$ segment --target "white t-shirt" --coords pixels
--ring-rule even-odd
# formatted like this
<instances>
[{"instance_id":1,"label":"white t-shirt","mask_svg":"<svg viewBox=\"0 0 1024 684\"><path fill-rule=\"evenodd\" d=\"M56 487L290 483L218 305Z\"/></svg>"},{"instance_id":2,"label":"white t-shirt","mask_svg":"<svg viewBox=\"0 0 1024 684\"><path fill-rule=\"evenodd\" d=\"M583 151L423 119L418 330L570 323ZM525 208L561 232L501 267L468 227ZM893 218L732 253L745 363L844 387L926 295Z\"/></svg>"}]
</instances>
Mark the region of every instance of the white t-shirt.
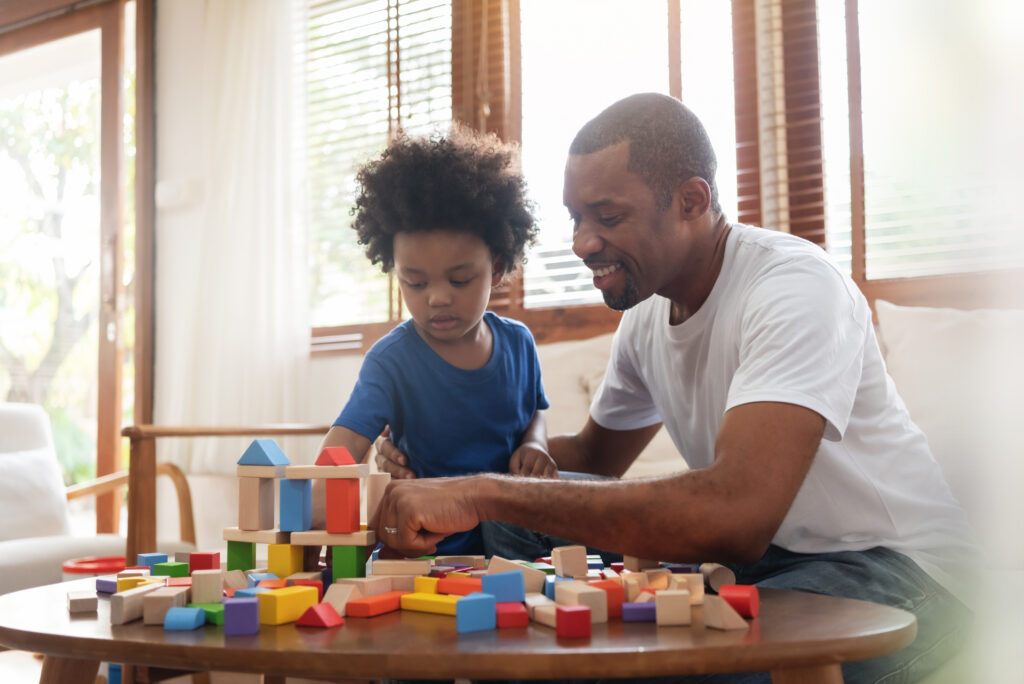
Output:
<instances>
[{"instance_id":1,"label":"white t-shirt","mask_svg":"<svg viewBox=\"0 0 1024 684\"><path fill-rule=\"evenodd\" d=\"M869 305L851 279L840 272L821 248L787 234L734 224L728 236L722 269L706 301L694 315L679 325L669 326L670 300L656 295L625 312L614 338L607 372L590 408L593 419L607 429L627 430L662 422L690 468L707 468L714 459L716 437L725 412L736 405L766 401L796 404L817 412L827 420L824 436L805 480L771 543L800 554L885 547L906 554L938 581L958 594L957 569L974 553L971 530L931 454L923 433L915 426L886 371L874 332Z\"/></svg>"}]
</instances>

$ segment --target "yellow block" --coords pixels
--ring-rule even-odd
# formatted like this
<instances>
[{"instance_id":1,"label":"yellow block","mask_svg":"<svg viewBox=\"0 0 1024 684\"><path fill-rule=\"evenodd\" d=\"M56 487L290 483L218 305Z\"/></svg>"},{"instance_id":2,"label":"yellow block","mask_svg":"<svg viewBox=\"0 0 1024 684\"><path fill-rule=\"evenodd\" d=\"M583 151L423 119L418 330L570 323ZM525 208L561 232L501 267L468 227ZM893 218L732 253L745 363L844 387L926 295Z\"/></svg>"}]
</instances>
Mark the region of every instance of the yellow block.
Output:
<instances>
[{"instance_id":1,"label":"yellow block","mask_svg":"<svg viewBox=\"0 0 1024 684\"><path fill-rule=\"evenodd\" d=\"M280 578L285 578L303 570L303 547L286 544L268 544L268 571Z\"/></svg>"},{"instance_id":2,"label":"yellow block","mask_svg":"<svg viewBox=\"0 0 1024 684\"><path fill-rule=\"evenodd\" d=\"M414 579L414 585L413 590L416 593L431 594L437 594L437 588L438 578L425 576L416 576Z\"/></svg>"},{"instance_id":3,"label":"yellow block","mask_svg":"<svg viewBox=\"0 0 1024 684\"><path fill-rule=\"evenodd\" d=\"M317 603L318 595L316 588L312 586L295 585L256 594L259 600L260 624L278 625L298 620L307 609Z\"/></svg>"},{"instance_id":4,"label":"yellow block","mask_svg":"<svg viewBox=\"0 0 1024 684\"><path fill-rule=\"evenodd\" d=\"M406 610L456 616L456 602L463 597L438 594L419 593L415 592L401 596L401 609Z\"/></svg>"},{"instance_id":5,"label":"yellow block","mask_svg":"<svg viewBox=\"0 0 1024 684\"><path fill-rule=\"evenodd\" d=\"M117 579L116 591L119 593L136 587L144 584L157 583L148 576L133 576L131 577L125 577Z\"/></svg>"}]
</instances>

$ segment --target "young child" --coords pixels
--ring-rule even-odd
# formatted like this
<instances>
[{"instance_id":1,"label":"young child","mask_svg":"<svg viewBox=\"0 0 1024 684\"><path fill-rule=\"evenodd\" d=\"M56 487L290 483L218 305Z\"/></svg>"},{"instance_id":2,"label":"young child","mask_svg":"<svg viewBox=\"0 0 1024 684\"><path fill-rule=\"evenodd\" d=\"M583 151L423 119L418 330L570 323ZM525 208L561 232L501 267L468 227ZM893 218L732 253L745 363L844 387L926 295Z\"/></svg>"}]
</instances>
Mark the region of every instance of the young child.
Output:
<instances>
[{"instance_id":1,"label":"young child","mask_svg":"<svg viewBox=\"0 0 1024 684\"><path fill-rule=\"evenodd\" d=\"M558 471L548 453L543 412L548 406L533 338L526 326L486 311L491 289L522 260L525 245L534 241L536 230L514 148L493 137L456 128L446 137L422 138L397 137L379 158L360 169L353 227L371 262L396 275L404 304L412 316L372 346L365 357L356 385L322 446L345 446L358 461L365 461L373 439L388 425L391 439L406 455L408 466L416 477L438 477L488 471L553 477ZM478 529L445 538L438 546L437 554L484 553Z\"/></svg>"}]
</instances>

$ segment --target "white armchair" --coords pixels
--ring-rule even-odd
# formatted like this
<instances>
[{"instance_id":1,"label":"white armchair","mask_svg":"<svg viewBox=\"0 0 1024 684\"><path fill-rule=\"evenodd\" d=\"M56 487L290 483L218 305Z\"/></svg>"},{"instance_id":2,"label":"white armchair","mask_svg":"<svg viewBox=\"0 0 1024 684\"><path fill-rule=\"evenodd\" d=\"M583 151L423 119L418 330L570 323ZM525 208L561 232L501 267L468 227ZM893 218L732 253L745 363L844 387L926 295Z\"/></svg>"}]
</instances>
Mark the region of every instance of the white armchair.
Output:
<instances>
[{"instance_id":1,"label":"white armchair","mask_svg":"<svg viewBox=\"0 0 1024 684\"><path fill-rule=\"evenodd\" d=\"M126 539L116 534L102 534L86 537L70 535L67 501L80 496L93 496L123 487L129 479L126 472L115 473L90 482L65 488L56 456L49 419L40 405L0 402L0 546L0 593L62 581L62 563L73 558L97 556L124 556ZM161 545L161 550L173 551L193 550L195 537L188 484L181 471L171 464L161 464L159 471L172 477L177 489L182 540Z\"/></svg>"}]
</instances>

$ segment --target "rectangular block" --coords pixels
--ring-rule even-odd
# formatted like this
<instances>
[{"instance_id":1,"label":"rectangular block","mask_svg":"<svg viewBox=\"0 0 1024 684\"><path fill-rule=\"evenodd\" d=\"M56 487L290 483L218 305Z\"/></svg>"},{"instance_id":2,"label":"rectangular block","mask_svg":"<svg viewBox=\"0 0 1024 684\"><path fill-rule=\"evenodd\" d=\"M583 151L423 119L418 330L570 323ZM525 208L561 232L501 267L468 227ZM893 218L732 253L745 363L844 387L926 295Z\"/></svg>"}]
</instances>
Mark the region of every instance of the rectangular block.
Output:
<instances>
[{"instance_id":1,"label":"rectangular block","mask_svg":"<svg viewBox=\"0 0 1024 684\"><path fill-rule=\"evenodd\" d=\"M197 570L221 570L220 552L203 552L197 551L191 553L189 557L189 574L193 573Z\"/></svg>"},{"instance_id":2,"label":"rectangular block","mask_svg":"<svg viewBox=\"0 0 1024 684\"><path fill-rule=\"evenodd\" d=\"M365 495L366 501L365 509L366 521L372 519L379 505L391 477L389 473L371 473L365 481Z\"/></svg>"},{"instance_id":3,"label":"rectangular block","mask_svg":"<svg viewBox=\"0 0 1024 684\"><path fill-rule=\"evenodd\" d=\"M430 571L431 561L428 559L380 559L373 562L371 566L371 573L374 575L393 575L397 574L406 575L428 575Z\"/></svg>"},{"instance_id":4,"label":"rectangular block","mask_svg":"<svg viewBox=\"0 0 1024 684\"><path fill-rule=\"evenodd\" d=\"M112 594L110 600L110 621L112 625L125 624L143 617L143 596L162 587L158 584L145 584L123 592Z\"/></svg>"},{"instance_id":5,"label":"rectangular block","mask_svg":"<svg viewBox=\"0 0 1024 684\"><path fill-rule=\"evenodd\" d=\"M255 565L255 543L251 542L233 541L228 540L227 543L227 571L252 569Z\"/></svg>"},{"instance_id":6,"label":"rectangular block","mask_svg":"<svg viewBox=\"0 0 1024 684\"><path fill-rule=\"evenodd\" d=\"M608 618L621 618L622 610L622 605L625 601L625 592L622 585L612 580L595 580L588 582L589 585L605 591L607 602L607 612Z\"/></svg>"},{"instance_id":7,"label":"rectangular block","mask_svg":"<svg viewBox=\"0 0 1024 684\"><path fill-rule=\"evenodd\" d=\"M290 533L281 531L275 528L263 530L246 530L235 527L229 527L223 529L222 538L227 541L233 541L260 544L272 544L289 543Z\"/></svg>"},{"instance_id":8,"label":"rectangular block","mask_svg":"<svg viewBox=\"0 0 1024 684\"><path fill-rule=\"evenodd\" d=\"M98 598L96 592L84 591L79 592L67 592L67 602L68 612L72 614L81 613L92 613L97 611L98 603Z\"/></svg>"},{"instance_id":9,"label":"rectangular block","mask_svg":"<svg viewBox=\"0 0 1024 684\"><path fill-rule=\"evenodd\" d=\"M96 591L100 593L112 594L117 591L117 578L114 576L109 576L105 577L96 577Z\"/></svg>"},{"instance_id":10,"label":"rectangular block","mask_svg":"<svg viewBox=\"0 0 1024 684\"><path fill-rule=\"evenodd\" d=\"M291 532L310 530L312 517L312 481L308 479L281 479L279 483L279 530Z\"/></svg>"},{"instance_id":11,"label":"rectangular block","mask_svg":"<svg viewBox=\"0 0 1024 684\"><path fill-rule=\"evenodd\" d=\"M531 621L536 619L534 614L537 607L547 605L554 606L556 605L552 599L541 593L528 593L525 598L524 603Z\"/></svg>"},{"instance_id":12,"label":"rectangular block","mask_svg":"<svg viewBox=\"0 0 1024 684\"><path fill-rule=\"evenodd\" d=\"M489 574L517 571L522 572L523 576L525 593L536 593L543 592L546 575L543 571L529 567L523 563L517 563L497 556L493 556L488 564L487 569Z\"/></svg>"},{"instance_id":13,"label":"rectangular block","mask_svg":"<svg viewBox=\"0 0 1024 684\"><path fill-rule=\"evenodd\" d=\"M368 477L370 473L370 464L355 464L353 465L292 465L287 467L285 471L285 478L292 479L356 479Z\"/></svg>"},{"instance_id":14,"label":"rectangular block","mask_svg":"<svg viewBox=\"0 0 1024 684\"><path fill-rule=\"evenodd\" d=\"M329 479L325 481L326 487L326 531L333 534L358 532L360 528L359 501L359 481L352 479Z\"/></svg>"},{"instance_id":15,"label":"rectangular block","mask_svg":"<svg viewBox=\"0 0 1024 684\"><path fill-rule=\"evenodd\" d=\"M287 580L289 586L309 586L315 588L317 591L317 603L321 602L324 593L322 580L318 579L297 579L295 580Z\"/></svg>"},{"instance_id":16,"label":"rectangular block","mask_svg":"<svg viewBox=\"0 0 1024 684\"><path fill-rule=\"evenodd\" d=\"M239 477L239 511L238 520L240 530L264 530L274 528L274 479L262 477Z\"/></svg>"},{"instance_id":17,"label":"rectangular block","mask_svg":"<svg viewBox=\"0 0 1024 684\"><path fill-rule=\"evenodd\" d=\"M360 592L363 597L373 596L390 592L394 590L391 578L387 576L371 576L369 577L340 578L334 583L339 584L350 584L359 588Z\"/></svg>"},{"instance_id":18,"label":"rectangular block","mask_svg":"<svg viewBox=\"0 0 1024 684\"><path fill-rule=\"evenodd\" d=\"M198 569L192 572L191 603L219 603L223 596L223 575L220 569Z\"/></svg>"},{"instance_id":19,"label":"rectangular block","mask_svg":"<svg viewBox=\"0 0 1024 684\"><path fill-rule=\"evenodd\" d=\"M642 559L636 557L623 555L623 565L625 569L635 572L643 571L649 568L656 568L660 567L660 563L654 560Z\"/></svg>"},{"instance_id":20,"label":"rectangular block","mask_svg":"<svg viewBox=\"0 0 1024 684\"><path fill-rule=\"evenodd\" d=\"M261 479L272 481L277 478L284 478L287 465L240 465L236 467L236 475L238 478Z\"/></svg>"},{"instance_id":21,"label":"rectangular block","mask_svg":"<svg viewBox=\"0 0 1024 684\"><path fill-rule=\"evenodd\" d=\"M161 553L141 553L137 555L137 565L150 568L157 563L167 562L168 558L167 554Z\"/></svg>"},{"instance_id":22,"label":"rectangular block","mask_svg":"<svg viewBox=\"0 0 1024 684\"><path fill-rule=\"evenodd\" d=\"M436 593L455 595L466 595L483 592L483 584L481 578L453 576L449 575L443 578L437 578Z\"/></svg>"},{"instance_id":23,"label":"rectangular block","mask_svg":"<svg viewBox=\"0 0 1024 684\"><path fill-rule=\"evenodd\" d=\"M625 602L622 607L622 618L623 622L655 622L656 618L656 604L653 602L640 603L634 602Z\"/></svg>"},{"instance_id":24,"label":"rectangular block","mask_svg":"<svg viewBox=\"0 0 1024 684\"><path fill-rule=\"evenodd\" d=\"M538 623L553 628L557 628L557 610L558 606L553 602L549 604L539 605L535 607L531 618Z\"/></svg>"},{"instance_id":25,"label":"rectangular block","mask_svg":"<svg viewBox=\"0 0 1024 684\"><path fill-rule=\"evenodd\" d=\"M162 625L167 611L173 607L185 607L188 602L190 589L186 587L163 587L147 594L143 598L143 622L147 625Z\"/></svg>"},{"instance_id":26,"label":"rectangular block","mask_svg":"<svg viewBox=\"0 0 1024 684\"><path fill-rule=\"evenodd\" d=\"M438 583L440 579L435 577L417 576L414 579L414 592L419 593L438 593Z\"/></svg>"},{"instance_id":27,"label":"rectangular block","mask_svg":"<svg viewBox=\"0 0 1024 684\"><path fill-rule=\"evenodd\" d=\"M270 544L268 548L268 570L279 578L284 578L290 575L303 570L303 554L302 547L289 544Z\"/></svg>"},{"instance_id":28,"label":"rectangular block","mask_svg":"<svg viewBox=\"0 0 1024 684\"><path fill-rule=\"evenodd\" d=\"M552 550L552 562L558 576L567 577L575 577L587 575L588 571L586 547L579 545L557 547Z\"/></svg>"},{"instance_id":29,"label":"rectangular block","mask_svg":"<svg viewBox=\"0 0 1024 684\"><path fill-rule=\"evenodd\" d=\"M343 617L346 615L346 606L349 601L363 597L359 588L356 585L335 583L330 585L325 592L322 602L331 604L339 615Z\"/></svg>"},{"instance_id":30,"label":"rectangular block","mask_svg":"<svg viewBox=\"0 0 1024 684\"><path fill-rule=\"evenodd\" d=\"M335 546L331 548L332 560L332 579L336 582L339 578L352 577L363 577L366 573L366 564L367 552L366 547L358 546Z\"/></svg>"},{"instance_id":31,"label":"rectangular block","mask_svg":"<svg viewBox=\"0 0 1024 684\"><path fill-rule=\"evenodd\" d=\"M363 530L342 534L334 534L321 530L310 530L306 531L291 532L290 544L304 546L374 546L377 542L376 533L372 530Z\"/></svg>"},{"instance_id":32,"label":"rectangular block","mask_svg":"<svg viewBox=\"0 0 1024 684\"><path fill-rule=\"evenodd\" d=\"M248 582L247 577L243 571L238 569L225 571L223 574L222 580L222 585L224 589L233 589L244 588L248 586Z\"/></svg>"},{"instance_id":33,"label":"rectangular block","mask_svg":"<svg viewBox=\"0 0 1024 684\"><path fill-rule=\"evenodd\" d=\"M260 624L277 625L296 621L311 606L317 603L317 592L315 588L306 586L293 586L261 592L258 596L260 608Z\"/></svg>"},{"instance_id":34,"label":"rectangular block","mask_svg":"<svg viewBox=\"0 0 1024 684\"><path fill-rule=\"evenodd\" d=\"M400 601L401 609L418 612L423 612L447 615L456 615L456 603L463 597L445 595L434 593L414 593L403 594Z\"/></svg>"},{"instance_id":35,"label":"rectangular block","mask_svg":"<svg viewBox=\"0 0 1024 684\"><path fill-rule=\"evenodd\" d=\"M369 597L365 597L348 601L346 605L346 616L357 617L371 617L399 610L401 603L401 598L406 592L391 592Z\"/></svg>"},{"instance_id":36,"label":"rectangular block","mask_svg":"<svg viewBox=\"0 0 1024 684\"><path fill-rule=\"evenodd\" d=\"M584 605L590 609L589 615L594 623L606 623L608 618L607 603L607 595L603 590L579 581L575 581L563 582L555 584L555 602L561 606L569 606Z\"/></svg>"}]
</instances>

